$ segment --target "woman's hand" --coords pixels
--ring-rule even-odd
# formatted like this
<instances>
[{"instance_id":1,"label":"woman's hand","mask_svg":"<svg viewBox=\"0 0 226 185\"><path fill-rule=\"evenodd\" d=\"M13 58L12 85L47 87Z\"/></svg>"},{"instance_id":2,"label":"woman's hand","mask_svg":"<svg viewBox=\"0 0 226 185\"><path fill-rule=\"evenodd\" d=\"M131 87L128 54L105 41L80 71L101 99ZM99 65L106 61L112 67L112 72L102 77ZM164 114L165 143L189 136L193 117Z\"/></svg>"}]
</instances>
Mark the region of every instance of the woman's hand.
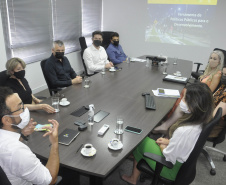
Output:
<instances>
[{"instance_id":1,"label":"woman's hand","mask_svg":"<svg viewBox=\"0 0 226 185\"><path fill-rule=\"evenodd\" d=\"M38 104L42 102L43 101L37 98L32 94L32 98L35 104Z\"/></svg>"},{"instance_id":2,"label":"woman's hand","mask_svg":"<svg viewBox=\"0 0 226 185\"><path fill-rule=\"evenodd\" d=\"M39 104L42 110L46 111L48 113L54 113L55 111L55 109L51 106L47 104Z\"/></svg>"},{"instance_id":3,"label":"woman's hand","mask_svg":"<svg viewBox=\"0 0 226 185\"><path fill-rule=\"evenodd\" d=\"M164 138L160 138L156 140L156 142L159 146L162 145L166 145L166 147L169 143L169 139Z\"/></svg>"}]
</instances>

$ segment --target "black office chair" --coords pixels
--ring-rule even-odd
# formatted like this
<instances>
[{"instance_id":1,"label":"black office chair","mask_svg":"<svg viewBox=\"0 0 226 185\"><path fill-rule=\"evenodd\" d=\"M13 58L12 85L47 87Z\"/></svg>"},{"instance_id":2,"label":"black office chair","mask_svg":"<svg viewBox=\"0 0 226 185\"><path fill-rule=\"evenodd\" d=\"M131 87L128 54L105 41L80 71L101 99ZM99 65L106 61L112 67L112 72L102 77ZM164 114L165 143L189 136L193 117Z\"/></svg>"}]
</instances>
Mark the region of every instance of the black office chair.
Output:
<instances>
[{"instance_id":1,"label":"black office chair","mask_svg":"<svg viewBox=\"0 0 226 185\"><path fill-rule=\"evenodd\" d=\"M1 71L0 74L0 86L5 86L5 83L9 77L9 75L7 75L6 71L8 70L3 70L5 71Z\"/></svg>"},{"instance_id":2,"label":"black office chair","mask_svg":"<svg viewBox=\"0 0 226 185\"><path fill-rule=\"evenodd\" d=\"M10 180L9 182L8 178L5 173L1 167L0 165L0 184L3 185L11 185Z\"/></svg>"},{"instance_id":3,"label":"black office chair","mask_svg":"<svg viewBox=\"0 0 226 185\"><path fill-rule=\"evenodd\" d=\"M80 37L79 39L81 50L81 55L82 61L84 68L86 77L87 76L93 76L91 75L88 74L86 65L84 61L83 56L84 51L87 47L87 46L86 42L85 37Z\"/></svg>"},{"instance_id":4,"label":"black office chair","mask_svg":"<svg viewBox=\"0 0 226 185\"><path fill-rule=\"evenodd\" d=\"M111 41L110 42L111 38L111 35L115 32L111 31L102 31L103 36L103 40L102 45L106 50L109 45Z\"/></svg>"},{"instance_id":5,"label":"black office chair","mask_svg":"<svg viewBox=\"0 0 226 185\"><path fill-rule=\"evenodd\" d=\"M182 165L178 173L175 181L172 181L164 178L160 176L160 173L164 165L165 166L172 169L173 165L171 162L166 161L164 157L149 153L144 153L144 156L153 160L156 161L156 167L155 171L150 168L147 162L143 159L141 159L137 165L138 169L146 174L154 176L151 185L156 185L160 182L165 184L178 185L188 185L194 180L196 173L196 166L197 160L210 133L214 126L218 123L221 118L222 112L222 108L219 108L215 116L203 129L198 139L194 148L186 162L182 164ZM141 175L140 180L143 181L143 175Z\"/></svg>"},{"instance_id":6,"label":"black office chair","mask_svg":"<svg viewBox=\"0 0 226 185\"><path fill-rule=\"evenodd\" d=\"M47 59L43 60L42 59L41 63L40 63L43 74L48 87L49 92L51 96L54 94L55 94L63 89L61 88L52 88L50 83L46 75L45 70L45 66Z\"/></svg>"},{"instance_id":7,"label":"black office chair","mask_svg":"<svg viewBox=\"0 0 226 185\"><path fill-rule=\"evenodd\" d=\"M204 72L204 70L199 70L200 66L204 64L201 63L193 63L198 65L197 66L196 71L191 73L191 76L195 78L197 81L198 79ZM218 50L222 51L224 55L224 64L226 64L226 51L222 49L218 48L216 48L212 51Z\"/></svg>"},{"instance_id":8,"label":"black office chair","mask_svg":"<svg viewBox=\"0 0 226 185\"><path fill-rule=\"evenodd\" d=\"M221 143L225 140L226 130L226 122L224 119L224 126L222 130L217 137L211 138L209 138L206 140L213 143L213 146L212 147L206 146L205 145L202 151L202 152L209 162L209 163L211 167L210 173L211 175L215 175L216 173L215 166L208 152L207 151L207 150L211 150L215 151L224 155L223 160L224 161L226 162L226 152L220 150L215 148L217 144Z\"/></svg>"},{"instance_id":9,"label":"black office chair","mask_svg":"<svg viewBox=\"0 0 226 185\"><path fill-rule=\"evenodd\" d=\"M3 185L11 185L10 180L9 182L8 178L5 173L1 167L0 165L0 184ZM56 185L57 185L61 182L62 178L63 177L59 176L58 175L57 180L55 184Z\"/></svg>"}]
</instances>

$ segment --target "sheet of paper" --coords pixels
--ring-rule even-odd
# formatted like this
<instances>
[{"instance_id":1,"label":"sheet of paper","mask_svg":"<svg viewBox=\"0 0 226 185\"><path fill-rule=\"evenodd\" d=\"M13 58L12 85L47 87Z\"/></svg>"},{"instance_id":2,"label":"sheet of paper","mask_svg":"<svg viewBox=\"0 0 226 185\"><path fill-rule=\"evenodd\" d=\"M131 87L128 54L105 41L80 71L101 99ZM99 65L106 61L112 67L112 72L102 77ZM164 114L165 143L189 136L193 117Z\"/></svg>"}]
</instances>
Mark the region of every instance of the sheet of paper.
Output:
<instances>
[{"instance_id":1,"label":"sheet of paper","mask_svg":"<svg viewBox=\"0 0 226 185\"><path fill-rule=\"evenodd\" d=\"M146 60L145 59L141 59L132 57L131 56L130 61L139 62L146 62Z\"/></svg>"},{"instance_id":2,"label":"sheet of paper","mask_svg":"<svg viewBox=\"0 0 226 185\"><path fill-rule=\"evenodd\" d=\"M158 94L158 89L156 90L152 90L152 91L155 96L164 97L176 98L180 98L180 94L178 90L170 89L164 89L165 94Z\"/></svg>"},{"instance_id":3,"label":"sheet of paper","mask_svg":"<svg viewBox=\"0 0 226 185\"><path fill-rule=\"evenodd\" d=\"M166 76L165 77L165 78L175 80L182 81L186 81L187 79L188 78L184 77L179 76L181 77L172 75L168 75Z\"/></svg>"}]
</instances>

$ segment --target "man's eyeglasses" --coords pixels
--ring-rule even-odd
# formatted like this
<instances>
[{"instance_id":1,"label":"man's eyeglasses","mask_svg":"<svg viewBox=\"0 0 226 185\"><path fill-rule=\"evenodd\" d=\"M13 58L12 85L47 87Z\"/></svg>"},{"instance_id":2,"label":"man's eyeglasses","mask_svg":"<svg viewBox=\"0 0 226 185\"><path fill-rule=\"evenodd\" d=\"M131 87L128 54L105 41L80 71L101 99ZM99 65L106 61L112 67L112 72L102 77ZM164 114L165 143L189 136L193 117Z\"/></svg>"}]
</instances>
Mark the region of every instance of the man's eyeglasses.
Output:
<instances>
[{"instance_id":1,"label":"man's eyeglasses","mask_svg":"<svg viewBox=\"0 0 226 185\"><path fill-rule=\"evenodd\" d=\"M20 105L21 107L20 108L16 110L11 112L12 111L8 111L12 114L18 111L23 110L24 112L24 104L22 102Z\"/></svg>"}]
</instances>

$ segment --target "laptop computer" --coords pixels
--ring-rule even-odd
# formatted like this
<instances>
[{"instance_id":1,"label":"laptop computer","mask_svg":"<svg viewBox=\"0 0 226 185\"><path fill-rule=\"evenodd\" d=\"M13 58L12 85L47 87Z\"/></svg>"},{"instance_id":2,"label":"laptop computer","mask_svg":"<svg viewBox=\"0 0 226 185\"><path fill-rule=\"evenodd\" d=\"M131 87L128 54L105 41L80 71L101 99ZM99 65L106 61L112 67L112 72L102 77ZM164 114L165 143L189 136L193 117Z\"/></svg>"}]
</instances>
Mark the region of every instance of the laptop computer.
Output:
<instances>
[{"instance_id":1,"label":"laptop computer","mask_svg":"<svg viewBox=\"0 0 226 185\"><path fill-rule=\"evenodd\" d=\"M59 141L58 141L59 143L64 145L68 145L77 137L80 132L75 130L70 129L66 129L59 135L58 139L59 137Z\"/></svg>"}]
</instances>

